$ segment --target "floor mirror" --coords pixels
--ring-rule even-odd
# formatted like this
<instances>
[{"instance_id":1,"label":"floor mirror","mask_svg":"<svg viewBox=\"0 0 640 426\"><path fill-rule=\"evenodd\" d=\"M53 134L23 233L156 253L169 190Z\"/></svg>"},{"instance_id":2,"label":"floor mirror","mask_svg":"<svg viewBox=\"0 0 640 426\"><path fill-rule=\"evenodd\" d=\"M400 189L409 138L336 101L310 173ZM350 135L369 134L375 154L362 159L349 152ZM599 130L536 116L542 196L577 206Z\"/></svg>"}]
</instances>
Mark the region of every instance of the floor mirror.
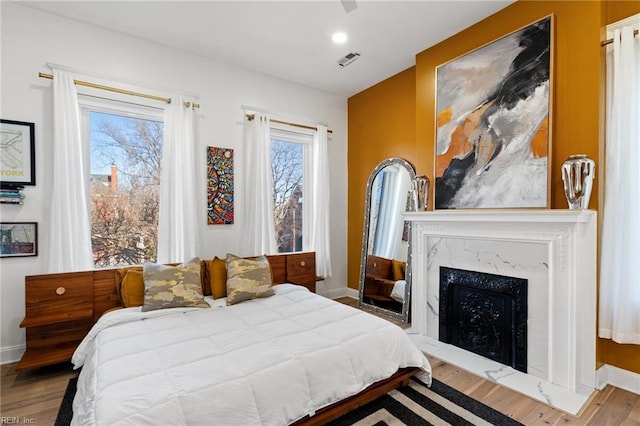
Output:
<instances>
[{"instance_id":1,"label":"floor mirror","mask_svg":"<svg viewBox=\"0 0 640 426\"><path fill-rule=\"evenodd\" d=\"M411 242L410 223L404 220L403 215L406 211L408 194L412 181L415 177L415 171L412 165L402 158L389 158L377 165L368 178L365 195L365 211L359 286L359 306L366 310L385 315L403 322L409 322L409 313L411 286L410 266Z\"/></svg>"}]
</instances>

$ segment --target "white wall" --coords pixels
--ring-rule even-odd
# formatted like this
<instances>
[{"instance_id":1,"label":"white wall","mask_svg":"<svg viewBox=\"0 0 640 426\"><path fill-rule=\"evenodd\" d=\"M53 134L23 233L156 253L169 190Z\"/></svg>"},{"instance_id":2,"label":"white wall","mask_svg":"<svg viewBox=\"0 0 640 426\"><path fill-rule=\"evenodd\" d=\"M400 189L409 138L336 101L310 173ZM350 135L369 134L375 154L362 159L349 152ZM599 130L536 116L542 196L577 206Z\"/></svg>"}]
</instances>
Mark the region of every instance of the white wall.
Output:
<instances>
[{"instance_id":1,"label":"white wall","mask_svg":"<svg viewBox=\"0 0 640 426\"><path fill-rule=\"evenodd\" d=\"M198 93L200 105L196 126L196 152L203 154L198 173L201 178L201 198L198 206L202 219L198 226L201 237L202 257L225 256L227 252L238 252L241 224L241 183L237 179L236 194L235 225L206 226L205 171L205 151L207 146L220 146L234 148L236 157L236 177L240 175L243 156L242 143L242 105L253 106L283 117L327 123L334 133L330 136L331 192L331 242L334 277L318 284L318 292L331 297L346 295L347 269L346 243L347 189L346 99L306 87L175 50L167 47L37 11L18 4L1 2L1 47L0 118L36 123L36 186L24 188L26 198L23 206L0 205L1 221L37 221L39 228L39 255L35 257L0 259L1 277L0 290L0 363L18 360L24 349L25 332L18 326L24 315L24 275L46 273L49 222L48 215L53 171L48 159L52 157L52 96L51 81L37 77L39 72L51 73L46 64L53 63L116 80L133 82L142 87L175 89L179 93Z\"/></svg>"}]
</instances>

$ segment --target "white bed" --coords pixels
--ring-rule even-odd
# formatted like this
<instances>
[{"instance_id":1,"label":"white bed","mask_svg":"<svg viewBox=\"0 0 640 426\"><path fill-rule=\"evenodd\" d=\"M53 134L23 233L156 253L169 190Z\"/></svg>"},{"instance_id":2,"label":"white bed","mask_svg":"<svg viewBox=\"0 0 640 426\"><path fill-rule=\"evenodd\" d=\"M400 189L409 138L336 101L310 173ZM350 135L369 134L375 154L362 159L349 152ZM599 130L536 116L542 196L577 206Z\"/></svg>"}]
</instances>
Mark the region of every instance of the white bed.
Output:
<instances>
[{"instance_id":1,"label":"white bed","mask_svg":"<svg viewBox=\"0 0 640 426\"><path fill-rule=\"evenodd\" d=\"M73 406L74 415L72 425L285 425L309 415L326 406L358 393L371 384L390 376L402 367L418 367L424 370L422 380L430 380L430 367L427 360L399 327L372 315L317 295L300 286L283 284L274 286L275 296L226 306L226 299L207 299L212 308L173 308L142 313L140 308L127 308L104 314L77 349L72 360L76 369L82 367Z\"/></svg>"}]
</instances>

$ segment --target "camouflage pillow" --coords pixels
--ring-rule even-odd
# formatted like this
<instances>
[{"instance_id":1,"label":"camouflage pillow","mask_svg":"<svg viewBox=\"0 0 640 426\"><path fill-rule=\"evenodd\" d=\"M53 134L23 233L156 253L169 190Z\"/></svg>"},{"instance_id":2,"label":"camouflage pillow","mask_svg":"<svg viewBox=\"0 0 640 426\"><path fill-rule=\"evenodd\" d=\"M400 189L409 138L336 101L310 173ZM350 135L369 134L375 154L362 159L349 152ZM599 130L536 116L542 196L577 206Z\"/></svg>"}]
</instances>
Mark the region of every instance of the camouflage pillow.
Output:
<instances>
[{"instance_id":1,"label":"camouflage pillow","mask_svg":"<svg viewBox=\"0 0 640 426\"><path fill-rule=\"evenodd\" d=\"M262 256L252 259L246 259L238 257L232 254L227 254L226 262L227 270L227 305L231 305L256 298L268 297L273 295L271 272L270 265L266 257Z\"/></svg>"},{"instance_id":2,"label":"camouflage pillow","mask_svg":"<svg viewBox=\"0 0 640 426\"><path fill-rule=\"evenodd\" d=\"M204 301L200 279L200 262L198 257L177 266L170 266L152 263L145 263L143 267L144 289L144 303L142 311L147 311L175 307L197 307L210 308L209 304Z\"/></svg>"}]
</instances>

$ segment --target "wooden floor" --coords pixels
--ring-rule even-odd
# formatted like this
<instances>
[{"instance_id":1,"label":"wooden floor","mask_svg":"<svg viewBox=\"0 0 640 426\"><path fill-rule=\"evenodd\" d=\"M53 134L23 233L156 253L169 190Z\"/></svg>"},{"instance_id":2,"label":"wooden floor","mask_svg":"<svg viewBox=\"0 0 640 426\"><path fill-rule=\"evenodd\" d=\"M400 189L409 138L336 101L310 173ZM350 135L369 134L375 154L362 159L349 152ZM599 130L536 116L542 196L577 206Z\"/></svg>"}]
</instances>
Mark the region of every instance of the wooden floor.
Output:
<instances>
[{"instance_id":1,"label":"wooden floor","mask_svg":"<svg viewBox=\"0 0 640 426\"><path fill-rule=\"evenodd\" d=\"M55 420L68 382L70 378L77 376L77 372L72 370L71 364L60 364L31 371L16 373L15 364L1 365L0 415L4 424L15 424L54 425ZM19 423L8 418L19 417Z\"/></svg>"},{"instance_id":2,"label":"wooden floor","mask_svg":"<svg viewBox=\"0 0 640 426\"><path fill-rule=\"evenodd\" d=\"M515 419L526 425L592 425L596 426L615 425L640 425L640 396L608 385L603 391L596 392L590 402L582 411L579 417L568 415L515 392L466 372L435 358L430 358L434 377L439 380ZM15 373L15 364L1 366L0 414L2 418L2 424L10 424L12 417L19 417L20 424L53 425L65 390L69 379L77 375L68 364L53 366L34 371ZM347 298L337 299L346 304L355 305L355 300Z\"/></svg>"}]
</instances>

